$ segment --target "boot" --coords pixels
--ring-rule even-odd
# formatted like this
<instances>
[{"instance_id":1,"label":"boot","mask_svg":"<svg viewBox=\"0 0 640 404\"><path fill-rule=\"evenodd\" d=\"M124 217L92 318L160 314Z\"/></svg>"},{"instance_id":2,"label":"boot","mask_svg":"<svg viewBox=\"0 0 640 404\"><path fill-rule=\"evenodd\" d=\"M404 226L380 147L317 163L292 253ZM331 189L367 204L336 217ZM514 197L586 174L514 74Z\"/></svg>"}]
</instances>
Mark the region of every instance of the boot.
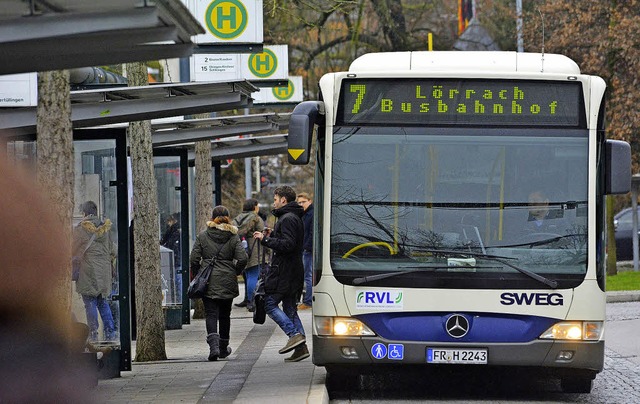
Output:
<instances>
[{"instance_id":1,"label":"boot","mask_svg":"<svg viewBox=\"0 0 640 404\"><path fill-rule=\"evenodd\" d=\"M210 348L210 352L208 358L209 361L216 361L220 355L220 339L218 333L212 333L208 334L206 339L208 344Z\"/></svg>"},{"instance_id":2,"label":"boot","mask_svg":"<svg viewBox=\"0 0 640 404\"><path fill-rule=\"evenodd\" d=\"M220 345L219 350L220 348L219 359L223 359L227 357L232 353L232 349L229 345L229 339L220 339Z\"/></svg>"},{"instance_id":3,"label":"boot","mask_svg":"<svg viewBox=\"0 0 640 404\"><path fill-rule=\"evenodd\" d=\"M305 343L296 347L291 357L287 358L284 359L285 362L297 362L305 359L309 357L310 355L309 351Z\"/></svg>"}]
</instances>

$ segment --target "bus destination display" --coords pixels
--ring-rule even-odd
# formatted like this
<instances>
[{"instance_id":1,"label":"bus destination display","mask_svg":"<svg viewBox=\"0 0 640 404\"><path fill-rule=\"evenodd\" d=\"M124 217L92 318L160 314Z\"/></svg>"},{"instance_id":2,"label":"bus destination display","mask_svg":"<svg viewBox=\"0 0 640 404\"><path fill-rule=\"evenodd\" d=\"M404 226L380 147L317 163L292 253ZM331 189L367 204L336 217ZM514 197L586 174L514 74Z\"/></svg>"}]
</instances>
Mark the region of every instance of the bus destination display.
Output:
<instances>
[{"instance_id":1,"label":"bus destination display","mask_svg":"<svg viewBox=\"0 0 640 404\"><path fill-rule=\"evenodd\" d=\"M509 126L558 126L577 127L585 120L581 86L580 82L458 79L347 79L343 79L336 125L373 125L377 126L392 125L486 125Z\"/></svg>"}]
</instances>

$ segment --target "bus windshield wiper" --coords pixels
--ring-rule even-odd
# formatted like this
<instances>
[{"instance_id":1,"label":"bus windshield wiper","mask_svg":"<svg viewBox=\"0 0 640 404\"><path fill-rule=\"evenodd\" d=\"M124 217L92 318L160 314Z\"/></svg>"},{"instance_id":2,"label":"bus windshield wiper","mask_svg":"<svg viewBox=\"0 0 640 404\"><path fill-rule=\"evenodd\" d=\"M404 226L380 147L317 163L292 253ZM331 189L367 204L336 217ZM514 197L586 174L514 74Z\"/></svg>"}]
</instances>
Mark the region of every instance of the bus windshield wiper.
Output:
<instances>
[{"instance_id":1,"label":"bus windshield wiper","mask_svg":"<svg viewBox=\"0 0 640 404\"><path fill-rule=\"evenodd\" d=\"M356 278L353 279L353 285L359 285L374 281L388 278L416 272L432 272L438 269L449 268L446 266L435 266L437 267L422 268L405 270L373 275Z\"/></svg>"},{"instance_id":2,"label":"bus windshield wiper","mask_svg":"<svg viewBox=\"0 0 640 404\"><path fill-rule=\"evenodd\" d=\"M577 233L573 234L561 235L556 235L552 237L537 239L539 240L534 240L522 243L510 245L515 247L528 245L533 246L540 246L564 240L564 243L568 242L564 239L568 239L576 237L581 237L586 239L587 234L581 233Z\"/></svg>"},{"instance_id":3,"label":"bus windshield wiper","mask_svg":"<svg viewBox=\"0 0 640 404\"><path fill-rule=\"evenodd\" d=\"M523 274L524 274L554 289L558 287L558 282L554 280L549 279L534 272L517 266L510 263L502 257L491 256L480 254L477 255L477 257L495 261L499 262L516 270Z\"/></svg>"},{"instance_id":4,"label":"bus windshield wiper","mask_svg":"<svg viewBox=\"0 0 640 404\"><path fill-rule=\"evenodd\" d=\"M491 255L464 251L446 250L440 250L435 249L427 251L447 254L468 255L479 258L495 261L512 268L523 274L528 276L554 289L558 286L557 281L549 279L529 270L519 267L508 262L508 260L513 260L518 258ZM406 274L414 272L430 272L437 269L450 268L447 266L443 266L441 267L432 267L421 269L414 269L367 276L353 279L353 285L359 285L373 281Z\"/></svg>"}]
</instances>

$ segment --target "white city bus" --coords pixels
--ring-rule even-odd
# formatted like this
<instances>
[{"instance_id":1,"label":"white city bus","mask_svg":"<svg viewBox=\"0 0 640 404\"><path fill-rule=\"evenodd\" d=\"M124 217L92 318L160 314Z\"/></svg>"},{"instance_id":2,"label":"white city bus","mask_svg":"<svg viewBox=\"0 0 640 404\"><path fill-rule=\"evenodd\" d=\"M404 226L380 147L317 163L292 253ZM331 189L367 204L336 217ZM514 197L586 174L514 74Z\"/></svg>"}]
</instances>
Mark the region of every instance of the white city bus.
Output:
<instances>
[{"instance_id":1,"label":"white city bus","mask_svg":"<svg viewBox=\"0 0 640 404\"><path fill-rule=\"evenodd\" d=\"M348 72L328 73L320 79L321 100L300 103L291 116L289 132L289 161L293 164L308 164L314 125L318 125L316 146L313 320L313 363L326 367L330 380L348 383L358 374L414 365L429 367L456 366L518 367L543 371L559 378L564 392L589 392L596 374L603 369L605 330L605 195L628 192L630 185L630 148L628 143L604 139L604 80L581 73L575 62L561 55L502 52L403 52L367 54L353 61Z\"/></svg>"}]
</instances>

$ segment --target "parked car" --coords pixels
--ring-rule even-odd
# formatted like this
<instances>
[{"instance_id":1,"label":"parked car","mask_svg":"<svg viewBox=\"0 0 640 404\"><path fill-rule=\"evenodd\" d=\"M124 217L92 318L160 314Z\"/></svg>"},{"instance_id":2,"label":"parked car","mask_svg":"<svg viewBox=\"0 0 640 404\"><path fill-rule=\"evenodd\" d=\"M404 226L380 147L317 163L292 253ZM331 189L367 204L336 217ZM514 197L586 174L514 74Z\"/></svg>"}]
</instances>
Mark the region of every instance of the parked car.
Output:
<instances>
[{"instance_id":1,"label":"parked car","mask_svg":"<svg viewBox=\"0 0 640 404\"><path fill-rule=\"evenodd\" d=\"M633 224L633 208L626 208L614 215L614 225L616 249L616 255L617 261L624 261L633 260L633 241L632 237L633 231L632 232ZM638 207L638 215L640 219L640 207Z\"/></svg>"}]
</instances>

